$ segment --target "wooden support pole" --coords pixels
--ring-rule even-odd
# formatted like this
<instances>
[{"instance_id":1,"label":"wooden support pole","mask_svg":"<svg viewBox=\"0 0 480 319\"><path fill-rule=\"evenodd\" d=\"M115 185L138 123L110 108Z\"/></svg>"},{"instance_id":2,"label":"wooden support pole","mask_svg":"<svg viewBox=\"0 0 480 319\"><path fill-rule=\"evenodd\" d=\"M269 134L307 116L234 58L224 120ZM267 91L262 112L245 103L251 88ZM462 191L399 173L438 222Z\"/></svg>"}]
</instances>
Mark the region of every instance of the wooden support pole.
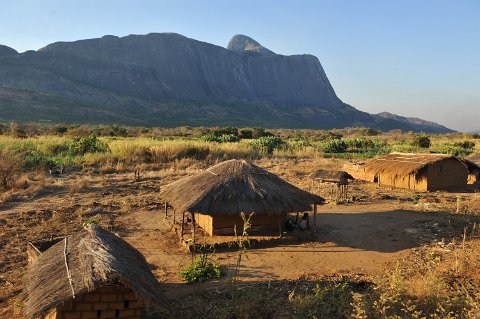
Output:
<instances>
[{"instance_id":1,"label":"wooden support pole","mask_svg":"<svg viewBox=\"0 0 480 319\"><path fill-rule=\"evenodd\" d=\"M183 240L184 230L184 226L185 216L185 212L182 213L182 217L181 232L181 237Z\"/></svg>"},{"instance_id":2,"label":"wooden support pole","mask_svg":"<svg viewBox=\"0 0 480 319\"><path fill-rule=\"evenodd\" d=\"M314 204L313 209L313 231L316 232L317 230L316 216L317 214L317 204Z\"/></svg>"},{"instance_id":3,"label":"wooden support pole","mask_svg":"<svg viewBox=\"0 0 480 319\"><path fill-rule=\"evenodd\" d=\"M165 202L164 207L165 218L167 218L168 209L168 205L167 202Z\"/></svg>"},{"instance_id":4,"label":"wooden support pole","mask_svg":"<svg viewBox=\"0 0 480 319\"><path fill-rule=\"evenodd\" d=\"M281 239L282 235L282 223L280 220L278 224L279 230L279 236Z\"/></svg>"},{"instance_id":5,"label":"wooden support pole","mask_svg":"<svg viewBox=\"0 0 480 319\"><path fill-rule=\"evenodd\" d=\"M195 249L195 239L196 241L195 236L195 217L193 213L191 213L192 221L192 241L194 249Z\"/></svg>"},{"instance_id":6,"label":"wooden support pole","mask_svg":"<svg viewBox=\"0 0 480 319\"><path fill-rule=\"evenodd\" d=\"M297 212L296 215L296 219L295 223L298 224L299 218L299 212Z\"/></svg>"},{"instance_id":7,"label":"wooden support pole","mask_svg":"<svg viewBox=\"0 0 480 319\"><path fill-rule=\"evenodd\" d=\"M175 216L175 209L173 209L173 224L174 226L176 221Z\"/></svg>"}]
</instances>

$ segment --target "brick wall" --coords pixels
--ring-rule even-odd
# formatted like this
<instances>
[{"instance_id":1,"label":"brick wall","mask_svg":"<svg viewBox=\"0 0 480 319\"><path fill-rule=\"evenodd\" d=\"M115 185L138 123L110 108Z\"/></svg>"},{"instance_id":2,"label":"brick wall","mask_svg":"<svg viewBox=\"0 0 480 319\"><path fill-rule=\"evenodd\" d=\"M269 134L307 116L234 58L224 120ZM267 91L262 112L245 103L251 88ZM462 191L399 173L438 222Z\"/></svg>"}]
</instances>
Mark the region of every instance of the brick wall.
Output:
<instances>
[{"instance_id":1,"label":"brick wall","mask_svg":"<svg viewBox=\"0 0 480 319\"><path fill-rule=\"evenodd\" d=\"M56 308L57 315L55 319L114 319L118 318L127 319L139 319L141 315L142 306L133 292L128 287L122 286L107 286L99 288L93 292L79 296Z\"/></svg>"}]
</instances>

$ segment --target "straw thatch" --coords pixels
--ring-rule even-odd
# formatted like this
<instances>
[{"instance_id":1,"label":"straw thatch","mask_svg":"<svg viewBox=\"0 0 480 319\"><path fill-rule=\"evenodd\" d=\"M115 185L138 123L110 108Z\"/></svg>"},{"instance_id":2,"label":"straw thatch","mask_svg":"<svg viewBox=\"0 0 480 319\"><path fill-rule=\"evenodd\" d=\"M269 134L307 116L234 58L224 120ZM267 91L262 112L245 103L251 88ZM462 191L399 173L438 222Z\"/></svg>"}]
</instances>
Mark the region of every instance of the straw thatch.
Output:
<instances>
[{"instance_id":1,"label":"straw thatch","mask_svg":"<svg viewBox=\"0 0 480 319\"><path fill-rule=\"evenodd\" d=\"M410 174L415 174L427 166L437 162L449 159L457 160L466 165L462 160L452 155L440 154L425 154L397 153L391 153L391 154L371 160L365 164L365 173L371 175L386 174L392 176L406 176Z\"/></svg>"},{"instance_id":2,"label":"straw thatch","mask_svg":"<svg viewBox=\"0 0 480 319\"><path fill-rule=\"evenodd\" d=\"M476 173L480 172L480 165L479 167L480 162L480 156L478 157L474 157L467 159L460 159L467 167L469 172L472 173ZM477 164L478 162L479 164Z\"/></svg>"},{"instance_id":3,"label":"straw thatch","mask_svg":"<svg viewBox=\"0 0 480 319\"><path fill-rule=\"evenodd\" d=\"M127 242L96 225L91 225L78 233L59 242L40 255L29 267L27 274L26 288L27 292L25 310L27 317L32 318L39 317L63 302L92 291L103 285L122 283L131 289L145 305L154 308L163 306L162 293L154 276L149 270L149 266L143 256ZM67 273L67 265L71 275L71 285ZM65 261L66 254L67 263Z\"/></svg>"},{"instance_id":4,"label":"straw thatch","mask_svg":"<svg viewBox=\"0 0 480 319\"><path fill-rule=\"evenodd\" d=\"M241 160L230 160L218 164L196 175L181 179L162 188L161 195L174 208L178 211L211 215L238 215L242 213L254 213L258 215L284 215L291 212L299 212L309 210L311 204L319 204L324 202L323 198L300 189L275 175L251 163Z\"/></svg>"},{"instance_id":5,"label":"straw thatch","mask_svg":"<svg viewBox=\"0 0 480 319\"><path fill-rule=\"evenodd\" d=\"M320 169L310 174L310 178L315 180L319 180L325 182L346 183L350 180L354 180L353 176L348 173L344 171L329 171Z\"/></svg>"}]
</instances>

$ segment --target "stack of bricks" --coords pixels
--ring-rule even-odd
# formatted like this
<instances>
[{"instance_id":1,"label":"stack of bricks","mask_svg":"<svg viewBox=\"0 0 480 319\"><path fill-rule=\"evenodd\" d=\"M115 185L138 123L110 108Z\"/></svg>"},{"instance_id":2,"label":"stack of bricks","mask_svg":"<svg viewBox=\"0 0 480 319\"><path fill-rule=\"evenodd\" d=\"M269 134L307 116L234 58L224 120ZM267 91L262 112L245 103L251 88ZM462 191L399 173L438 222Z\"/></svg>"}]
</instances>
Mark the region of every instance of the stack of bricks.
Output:
<instances>
[{"instance_id":1,"label":"stack of bricks","mask_svg":"<svg viewBox=\"0 0 480 319\"><path fill-rule=\"evenodd\" d=\"M140 319L142 310L141 302L137 298L135 294L128 287L122 286L106 286L99 288L93 292L82 295L70 300L59 306L47 315L44 319L114 319L118 318L127 319Z\"/></svg>"}]
</instances>

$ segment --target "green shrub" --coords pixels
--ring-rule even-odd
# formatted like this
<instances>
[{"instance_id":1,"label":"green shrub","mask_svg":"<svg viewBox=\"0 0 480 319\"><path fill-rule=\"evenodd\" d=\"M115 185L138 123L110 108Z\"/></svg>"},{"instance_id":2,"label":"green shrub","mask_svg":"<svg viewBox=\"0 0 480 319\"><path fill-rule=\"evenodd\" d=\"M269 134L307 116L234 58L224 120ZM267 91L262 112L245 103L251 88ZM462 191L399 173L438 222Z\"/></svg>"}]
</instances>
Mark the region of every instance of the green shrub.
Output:
<instances>
[{"instance_id":1,"label":"green shrub","mask_svg":"<svg viewBox=\"0 0 480 319\"><path fill-rule=\"evenodd\" d=\"M253 137L253 131L250 129L242 129L241 131L240 129L239 135L240 133L240 138L243 139L252 139Z\"/></svg>"},{"instance_id":2,"label":"green shrub","mask_svg":"<svg viewBox=\"0 0 480 319\"><path fill-rule=\"evenodd\" d=\"M193 262L180 271L180 275L184 281L190 284L196 282L201 282L222 277L222 273L220 269L220 265L216 263L210 262L206 254L202 254L193 261Z\"/></svg>"},{"instance_id":3,"label":"green shrub","mask_svg":"<svg viewBox=\"0 0 480 319\"><path fill-rule=\"evenodd\" d=\"M236 135L230 134L225 134L223 135L218 136L214 135L205 135L201 137L201 140L208 142L226 143L229 142L239 142L241 138Z\"/></svg>"},{"instance_id":4,"label":"green shrub","mask_svg":"<svg viewBox=\"0 0 480 319\"><path fill-rule=\"evenodd\" d=\"M420 136L416 136L412 142L411 144L416 147L425 148L429 148L431 145L431 141L429 137L424 135Z\"/></svg>"},{"instance_id":5,"label":"green shrub","mask_svg":"<svg viewBox=\"0 0 480 319\"><path fill-rule=\"evenodd\" d=\"M332 140L328 140L323 146L323 148L324 152L329 153L342 153L346 152L348 148L348 144L342 139L334 139Z\"/></svg>"},{"instance_id":6,"label":"green shrub","mask_svg":"<svg viewBox=\"0 0 480 319\"><path fill-rule=\"evenodd\" d=\"M83 155L87 153L102 153L109 152L110 150L107 144L101 141L93 134L86 137L79 137L74 139L70 144L70 152L75 155Z\"/></svg>"},{"instance_id":7,"label":"green shrub","mask_svg":"<svg viewBox=\"0 0 480 319\"><path fill-rule=\"evenodd\" d=\"M238 136L238 129L234 127L224 127L226 128L221 128L214 130L213 129L212 135L217 136L215 137L220 137L223 135L231 135Z\"/></svg>"},{"instance_id":8,"label":"green shrub","mask_svg":"<svg viewBox=\"0 0 480 319\"><path fill-rule=\"evenodd\" d=\"M252 142L251 144L254 148L255 149L259 150L262 154L269 155L273 154L273 151L285 143L281 138L274 136L265 136L257 139Z\"/></svg>"},{"instance_id":9,"label":"green shrub","mask_svg":"<svg viewBox=\"0 0 480 319\"><path fill-rule=\"evenodd\" d=\"M466 150L471 150L475 147L475 143L474 143L470 141L465 141L463 142L459 142L453 143L454 146L462 148Z\"/></svg>"}]
</instances>

